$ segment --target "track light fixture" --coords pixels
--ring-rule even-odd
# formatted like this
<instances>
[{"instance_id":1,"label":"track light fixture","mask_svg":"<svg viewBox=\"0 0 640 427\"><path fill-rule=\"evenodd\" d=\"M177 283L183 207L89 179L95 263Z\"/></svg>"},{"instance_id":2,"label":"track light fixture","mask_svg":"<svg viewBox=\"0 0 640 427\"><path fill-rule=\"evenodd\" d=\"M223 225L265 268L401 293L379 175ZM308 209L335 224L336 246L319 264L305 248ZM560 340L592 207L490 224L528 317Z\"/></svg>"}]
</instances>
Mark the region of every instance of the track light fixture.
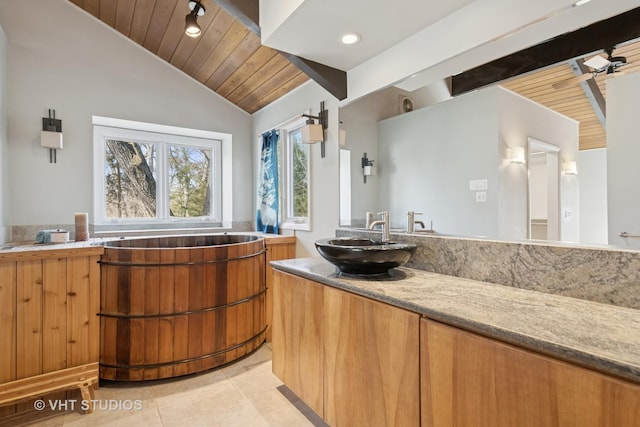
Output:
<instances>
[{"instance_id":1,"label":"track light fixture","mask_svg":"<svg viewBox=\"0 0 640 427\"><path fill-rule=\"evenodd\" d=\"M197 18L204 15L206 10L199 0L189 0L188 5L191 12L186 15L185 22L186 20L185 33L186 35L192 37L198 37L201 33L201 29L197 22Z\"/></svg>"}]
</instances>

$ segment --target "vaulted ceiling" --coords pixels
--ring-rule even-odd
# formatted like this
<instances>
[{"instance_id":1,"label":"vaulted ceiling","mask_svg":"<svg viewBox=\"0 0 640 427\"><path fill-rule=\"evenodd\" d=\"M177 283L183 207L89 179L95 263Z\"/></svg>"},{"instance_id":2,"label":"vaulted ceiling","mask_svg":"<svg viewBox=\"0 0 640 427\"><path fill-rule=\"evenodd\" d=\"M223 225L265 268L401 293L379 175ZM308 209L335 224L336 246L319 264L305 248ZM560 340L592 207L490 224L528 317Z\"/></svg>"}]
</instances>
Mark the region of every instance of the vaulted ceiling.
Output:
<instances>
[{"instance_id":1,"label":"vaulted ceiling","mask_svg":"<svg viewBox=\"0 0 640 427\"><path fill-rule=\"evenodd\" d=\"M189 11L187 0L69 0L76 5L190 76L244 110L253 113L307 81L310 78L280 53L261 44L259 37L213 2L206 2L206 14L197 19L202 29L200 37L192 38L185 35L185 17Z\"/></svg>"},{"instance_id":2,"label":"vaulted ceiling","mask_svg":"<svg viewBox=\"0 0 640 427\"><path fill-rule=\"evenodd\" d=\"M247 112L254 113L309 80L309 75L317 81L319 76L303 64L295 56L261 45L258 25L248 25L246 19L236 19L219 4L239 3L235 0L206 1L206 14L197 19L203 31L200 37L192 38L184 34L185 17L189 10L187 0L68 0L93 16L193 78ZM489 77L518 93L580 122L580 149L600 148L606 145L604 116L598 113L597 98L606 99L606 73L596 76L593 83L588 82L558 90L552 87L553 83L567 79L581 72L580 65L583 59L567 52L563 57L551 61L548 66L534 65L528 70L522 69L523 61L536 57L525 50L524 56L511 55L493 62L500 65L487 64L453 78L471 76L477 87L488 84L481 79ZM617 46L615 55L626 56L628 63L622 70L627 73L640 70L640 42ZM624 29L619 23L605 31L588 31L597 39L607 36L624 37L615 33ZM565 44L570 51L575 49L575 38ZM636 15L630 15L628 20L635 29ZM542 48L542 57L557 50ZM463 6L469 0L457 0L455 8ZM495 70L507 74L497 78L492 76ZM337 47L331 47L331 51L337 53ZM571 58L571 62L557 62ZM245 4L258 4L256 0Z\"/></svg>"}]
</instances>

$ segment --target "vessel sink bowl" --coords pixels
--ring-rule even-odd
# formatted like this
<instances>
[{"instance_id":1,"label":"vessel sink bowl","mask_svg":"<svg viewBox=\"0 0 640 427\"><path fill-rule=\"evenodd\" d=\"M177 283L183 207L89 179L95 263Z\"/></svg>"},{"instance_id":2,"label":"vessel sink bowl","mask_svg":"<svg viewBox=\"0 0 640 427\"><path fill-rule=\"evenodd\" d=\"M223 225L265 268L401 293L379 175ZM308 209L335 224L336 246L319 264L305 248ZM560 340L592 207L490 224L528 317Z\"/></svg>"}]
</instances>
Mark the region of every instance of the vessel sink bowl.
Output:
<instances>
[{"instance_id":1,"label":"vessel sink bowl","mask_svg":"<svg viewBox=\"0 0 640 427\"><path fill-rule=\"evenodd\" d=\"M390 269L403 265L408 261L415 252L417 247L415 244L392 242L381 242L364 238L342 237L344 238L331 238L321 239L315 242L316 248L322 257L336 266L343 274L366 275L374 275L387 274Z\"/></svg>"}]
</instances>

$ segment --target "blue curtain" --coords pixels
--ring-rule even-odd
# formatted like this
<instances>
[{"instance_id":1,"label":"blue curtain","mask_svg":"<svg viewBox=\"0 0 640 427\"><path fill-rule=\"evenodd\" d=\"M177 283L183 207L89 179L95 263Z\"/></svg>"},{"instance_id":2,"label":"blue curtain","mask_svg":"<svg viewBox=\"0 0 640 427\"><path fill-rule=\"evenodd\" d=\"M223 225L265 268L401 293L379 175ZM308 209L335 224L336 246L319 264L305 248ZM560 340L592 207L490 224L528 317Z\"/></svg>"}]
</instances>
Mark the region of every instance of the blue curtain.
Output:
<instances>
[{"instance_id":1,"label":"blue curtain","mask_svg":"<svg viewBox=\"0 0 640 427\"><path fill-rule=\"evenodd\" d=\"M277 151L278 135L277 131L273 130L262 135L262 142L260 166L260 179L258 187L258 208L256 218L256 230L266 233L278 234L279 201L278 184L278 166Z\"/></svg>"}]
</instances>

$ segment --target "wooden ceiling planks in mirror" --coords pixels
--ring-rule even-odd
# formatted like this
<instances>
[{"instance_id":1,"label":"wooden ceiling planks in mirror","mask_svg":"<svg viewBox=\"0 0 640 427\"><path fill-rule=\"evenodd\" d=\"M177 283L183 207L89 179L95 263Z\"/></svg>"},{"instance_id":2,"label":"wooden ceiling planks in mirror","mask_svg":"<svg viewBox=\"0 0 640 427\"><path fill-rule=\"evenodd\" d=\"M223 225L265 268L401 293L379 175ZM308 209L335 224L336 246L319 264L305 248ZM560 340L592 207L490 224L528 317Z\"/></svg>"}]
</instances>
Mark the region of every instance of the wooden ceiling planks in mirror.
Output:
<instances>
[{"instance_id":1,"label":"wooden ceiling planks in mirror","mask_svg":"<svg viewBox=\"0 0 640 427\"><path fill-rule=\"evenodd\" d=\"M203 32L199 38L190 38L184 34L185 17L189 11L187 0L68 0L201 83L249 113L253 113L284 95L307 81L309 77L276 51L260 44L260 38L213 2L206 2L206 14L197 20Z\"/></svg>"},{"instance_id":2,"label":"wooden ceiling planks in mirror","mask_svg":"<svg viewBox=\"0 0 640 427\"><path fill-rule=\"evenodd\" d=\"M545 106L580 122L580 150L585 150L606 147L606 132L587 96L582 85L575 85L560 90L552 88L553 84L576 76L567 62L517 77L501 83L502 86ZM617 46L614 52L614 56L625 56L628 64L620 68L620 73L629 73L640 71L640 40ZM595 77L596 83L606 103L606 82L608 78L615 78L602 73Z\"/></svg>"}]
</instances>

